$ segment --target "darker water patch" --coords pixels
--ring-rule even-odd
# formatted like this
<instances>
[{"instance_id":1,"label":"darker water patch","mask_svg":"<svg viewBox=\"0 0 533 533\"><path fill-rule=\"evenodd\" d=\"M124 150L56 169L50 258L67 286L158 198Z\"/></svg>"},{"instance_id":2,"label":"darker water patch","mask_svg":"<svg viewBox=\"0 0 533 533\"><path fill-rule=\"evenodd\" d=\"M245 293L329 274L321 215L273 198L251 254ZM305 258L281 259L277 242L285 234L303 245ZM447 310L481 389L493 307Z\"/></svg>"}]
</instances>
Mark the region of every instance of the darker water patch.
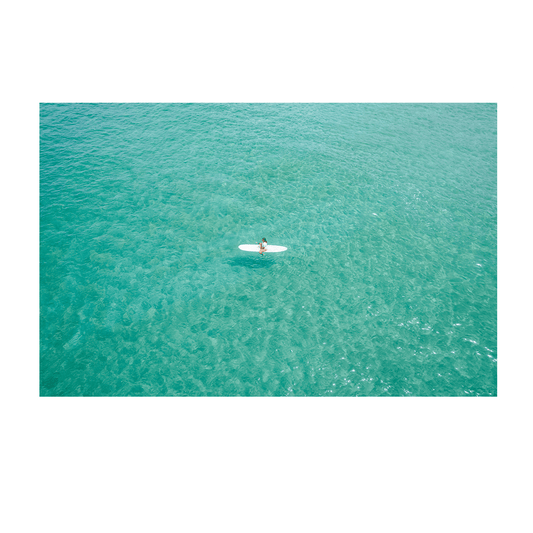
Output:
<instances>
[{"instance_id":1,"label":"darker water patch","mask_svg":"<svg viewBox=\"0 0 533 533\"><path fill-rule=\"evenodd\" d=\"M261 269L268 268L275 264L275 261L270 260L266 257L239 257L231 259L226 262L231 266L236 267L240 267Z\"/></svg>"}]
</instances>

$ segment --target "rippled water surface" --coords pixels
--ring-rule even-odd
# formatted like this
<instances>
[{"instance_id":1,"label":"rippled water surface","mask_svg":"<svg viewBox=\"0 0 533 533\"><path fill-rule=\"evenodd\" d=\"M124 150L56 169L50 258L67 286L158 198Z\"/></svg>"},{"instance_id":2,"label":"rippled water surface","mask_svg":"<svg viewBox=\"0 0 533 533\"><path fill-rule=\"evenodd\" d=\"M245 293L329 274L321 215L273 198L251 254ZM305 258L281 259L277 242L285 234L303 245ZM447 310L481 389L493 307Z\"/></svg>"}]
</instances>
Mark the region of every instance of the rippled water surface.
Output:
<instances>
[{"instance_id":1,"label":"rippled water surface","mask_svg":"<svg viewBox=\"0 0 533 533\"><path fill-rule=\"evenodd\" d=\"M312 396L430 396L497 395L496 299L496 106L492 104L445 105L263 104L42 104L40 110L40 391L43 396L113 395ZM240 251L237 245L261 240L289 247L287 252L263 256Z\"/></svg>"}]
</instances>

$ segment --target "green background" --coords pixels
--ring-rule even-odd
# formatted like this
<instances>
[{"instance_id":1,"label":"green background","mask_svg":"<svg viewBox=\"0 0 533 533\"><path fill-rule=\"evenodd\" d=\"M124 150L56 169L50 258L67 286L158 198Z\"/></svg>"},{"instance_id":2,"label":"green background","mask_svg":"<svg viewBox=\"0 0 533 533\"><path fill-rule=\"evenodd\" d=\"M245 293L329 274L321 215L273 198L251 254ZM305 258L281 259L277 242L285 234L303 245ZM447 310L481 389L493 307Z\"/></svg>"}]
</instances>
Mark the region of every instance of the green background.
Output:
<instances>
[{"instance_id":1,"label":"green background","mask_svg":"<svg viewBox=\"0 0 533 533\"><path fill-rule=\"evenodd\" d=\"M383 2L371 5L354 2L198 2L194 3L36 2L7 2L0 9L2 50L1 131L3 257L1 265L3 342L1 370L3 522L9 531L159 531L165 529L185 531L335 531L339 530L480 531L520 531L527 528L531 473L531 410L525 405L531 365L529 343L519 335L517 354L518 416L513 418L120 418L16 417L16 89L18 83L229 83L452 83L517 82L517 150L525 153L531 119L530 31L523 1L492 5L486 2ZM520 208L531 196L525 158L517 158L518 235L523 243L532 219ZM531 285L519 276L518 326L526 319ZM528 270L530 252L521 250L517 257L519 274Z\"/></svg>"}]
</instances>

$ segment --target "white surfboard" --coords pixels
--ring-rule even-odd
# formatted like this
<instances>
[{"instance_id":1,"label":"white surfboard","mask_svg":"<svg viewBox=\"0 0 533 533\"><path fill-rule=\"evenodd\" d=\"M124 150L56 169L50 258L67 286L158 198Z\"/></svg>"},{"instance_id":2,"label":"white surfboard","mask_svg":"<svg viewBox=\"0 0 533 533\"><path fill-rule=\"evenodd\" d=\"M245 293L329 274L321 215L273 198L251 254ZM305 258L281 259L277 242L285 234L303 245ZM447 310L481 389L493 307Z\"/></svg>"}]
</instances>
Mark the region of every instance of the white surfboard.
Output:
<instances>
[{"instance_id":1,"label":"white surfboard","mask_svg":"<svg viewBox=\"0 0 533 533\"><path fill-rule=\"evenodd\" d=\"M259 253L259 244L242 244L238 246L240 250ZM282 252L287 250L287 247L268 244L266 249L265 252Z\"/></svg>"}]
</instances>

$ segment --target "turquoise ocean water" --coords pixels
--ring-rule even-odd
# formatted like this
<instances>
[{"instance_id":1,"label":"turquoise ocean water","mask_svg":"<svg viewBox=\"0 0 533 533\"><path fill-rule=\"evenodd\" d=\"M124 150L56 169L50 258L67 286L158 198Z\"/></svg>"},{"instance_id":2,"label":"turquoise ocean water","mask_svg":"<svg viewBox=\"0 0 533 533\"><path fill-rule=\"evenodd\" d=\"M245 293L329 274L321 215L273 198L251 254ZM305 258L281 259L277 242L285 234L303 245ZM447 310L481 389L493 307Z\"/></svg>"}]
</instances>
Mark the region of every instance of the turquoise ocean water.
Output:
<instances>
[{"instance_id":1,"label":"turquoise ocean water","mask_svg":"<svg viewBox=\"0 0 533 533\"><path fill-rule=\"evenodd\" d=\"M258 396L480 396L497 395L497 218L496 205L497 135L496 104L41 104L40 109L40 395L45 396L159 395ZM288 246L288 252L263 256L239 251L238 244L258 242L264 236L272 244Z\"/></svg>"}]
</instances>

